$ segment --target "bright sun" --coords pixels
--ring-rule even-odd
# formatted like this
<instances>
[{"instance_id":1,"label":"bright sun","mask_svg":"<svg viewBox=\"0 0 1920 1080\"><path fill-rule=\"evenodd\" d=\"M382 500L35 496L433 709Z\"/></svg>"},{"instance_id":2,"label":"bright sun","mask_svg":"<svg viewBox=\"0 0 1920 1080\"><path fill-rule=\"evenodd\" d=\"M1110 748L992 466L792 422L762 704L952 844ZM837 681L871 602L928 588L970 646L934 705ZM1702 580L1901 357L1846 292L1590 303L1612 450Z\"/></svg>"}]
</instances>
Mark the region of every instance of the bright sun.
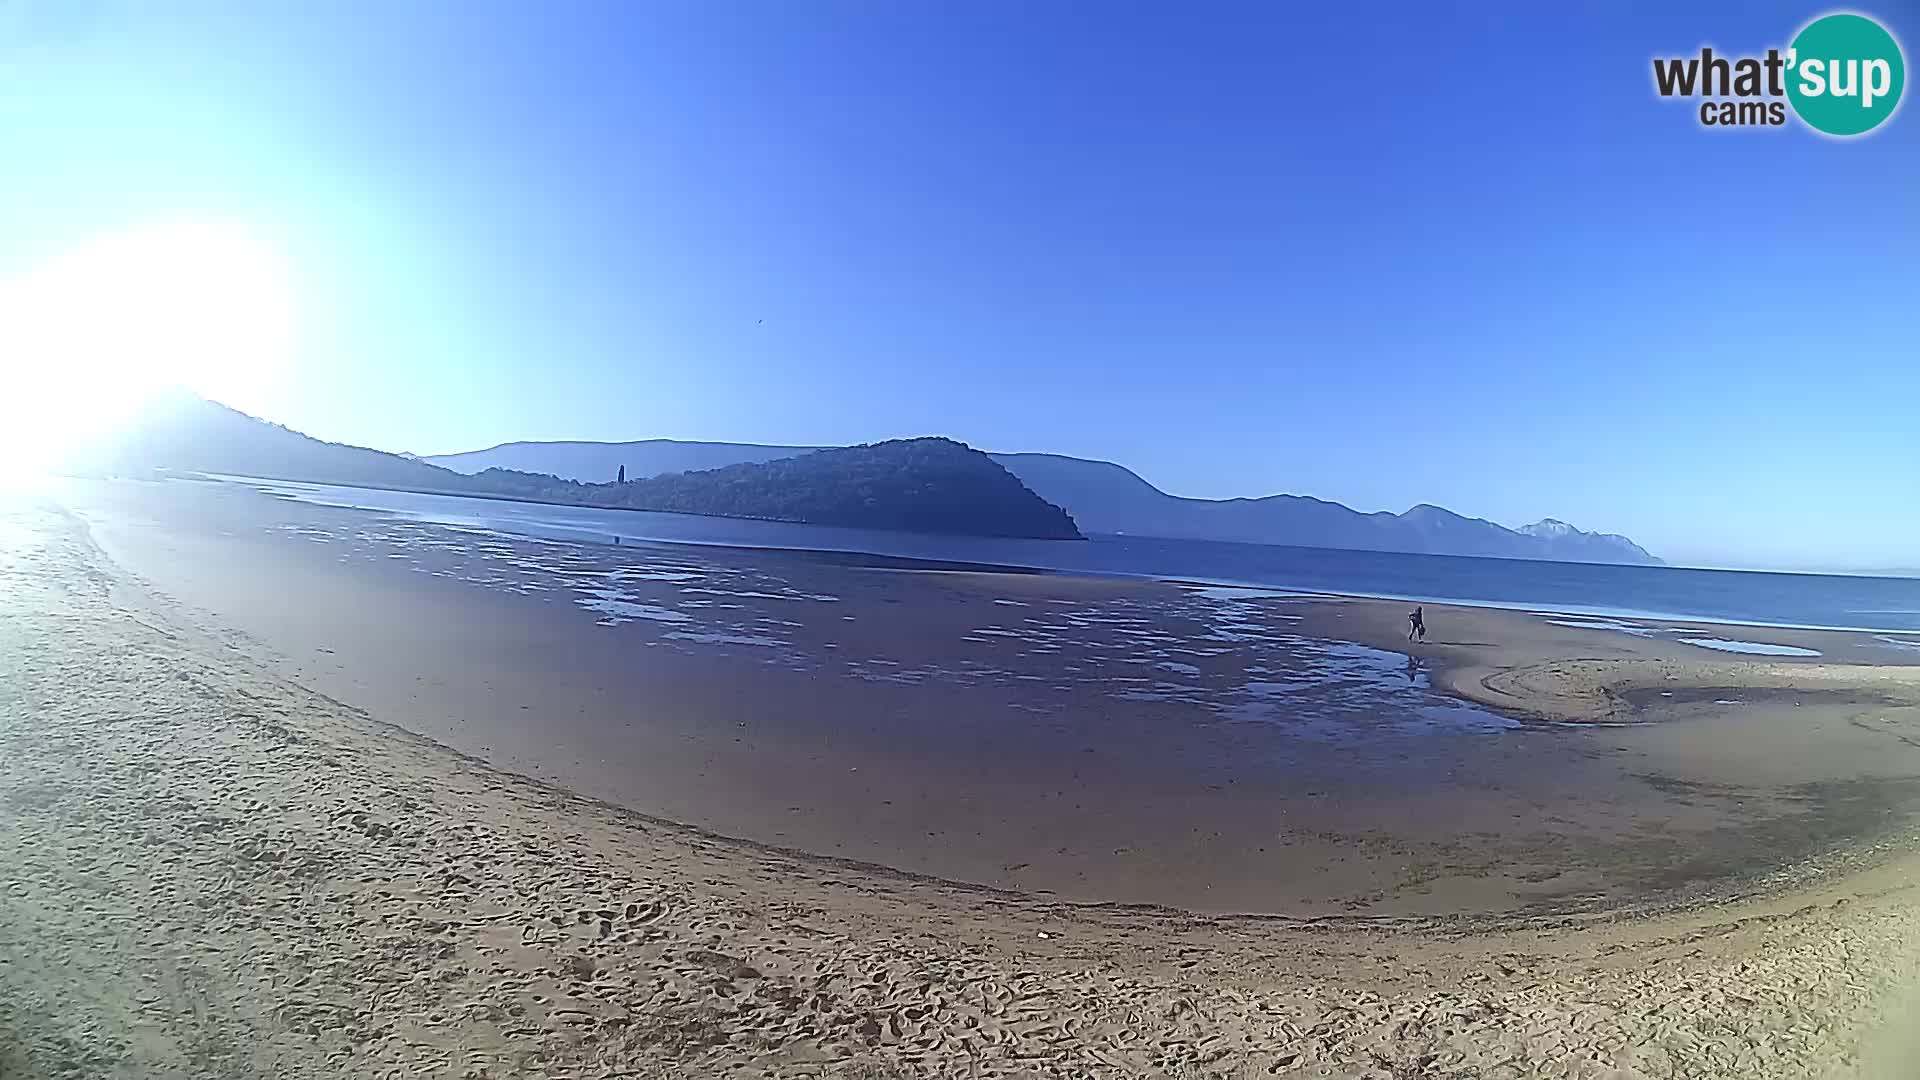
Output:
<instances>
[{"instance_id":1,"label":"bright sun","mask_svg":"<svg viewBox=\"0 0 1920 1080\"><path fill-rule=\"evenodd\" d=\"M241 409L258 409L269 399L291 362L296 340L292 288L282 259L246 229L221 223L185 222L149 226L105 238L45 263L23 277L0 281L0 460L0 473L38 470L86 440L111 431L156 390L176 385Z\"/></svg>"}]
</instances>

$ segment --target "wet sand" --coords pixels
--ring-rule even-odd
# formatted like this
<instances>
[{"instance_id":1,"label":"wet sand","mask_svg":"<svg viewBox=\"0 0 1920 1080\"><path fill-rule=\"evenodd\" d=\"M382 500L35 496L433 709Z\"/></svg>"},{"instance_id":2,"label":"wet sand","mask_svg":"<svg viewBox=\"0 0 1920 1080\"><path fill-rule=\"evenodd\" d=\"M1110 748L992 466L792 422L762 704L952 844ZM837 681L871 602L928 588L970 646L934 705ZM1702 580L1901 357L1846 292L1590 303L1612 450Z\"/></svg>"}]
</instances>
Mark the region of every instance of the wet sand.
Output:
<instances>
[{"instance_id":1,"label":"wet sand","mask_svg":"<svg viewBox=\"0 0 1920 1080\"><path fill-rule=\"evenodd\" d=\"M778 552L544 543L275 500L232 485L83 484L67 496L113 559L166 594L246 636L238 645L327 696L500 767L649 815L767 846L1074 903L1154 904L1196 912L1470 917L1644 908L1747 895L1911 826L1920 799L1920 654L1885 648L1868 635L1633 623L1634 633L1557 624L1592 620L1429 605L1429 640L1408 645L1402 604L1052 575L906 571ZM1811 659L1745 658L1678 643L1680 638L1738 637L1819 652Z\"/></svg>"},{"instance_id":2,"label":"wet sand","mask_svg":"<svg viewBox=\"0 0 1920 1080\"><path fill-rule=\"evenodd\" d=\"M1515 914L1494 920L1376 915L1246 918L1057 903L731 842L533 781L378 720L312 689L322 659L264 659L260 643L173 601L104 556L82 522L49 504L0 500L0 1076L10 1077L747 1076L833 1080L922 1077L1581 1077L1911 1076L1920 933L1909 834L1853 843L1786 888L1644 916ZM1688 718L1644 728L1519 730L1558 738L1684 732Z\"/></svg>"}]
</instances>

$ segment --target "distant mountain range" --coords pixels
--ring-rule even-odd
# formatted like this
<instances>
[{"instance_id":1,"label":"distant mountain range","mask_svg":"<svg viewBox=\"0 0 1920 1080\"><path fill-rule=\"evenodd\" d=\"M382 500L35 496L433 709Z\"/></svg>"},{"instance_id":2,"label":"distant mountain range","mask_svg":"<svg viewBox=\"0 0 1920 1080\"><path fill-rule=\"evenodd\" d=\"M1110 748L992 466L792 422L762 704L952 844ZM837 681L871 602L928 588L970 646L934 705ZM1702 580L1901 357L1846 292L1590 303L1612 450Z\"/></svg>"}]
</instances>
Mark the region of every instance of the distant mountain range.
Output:
<instances>
[{"instance_id":1,"label":"distant mountain range","mask_svg":"<svg viewBox=\"0 0 1920 1080\"><path fill-rule=\"evenodd\" d=\"M489 467L548 474L583 482L613 481L623 466L630 480L666 473L716 469L739 464L759 463L786 458L827 447L809 446L765 446L752 444L655 439L620 443L568 441L507 443L486 450L424 457L419 459L461 473L477 473Z\"/></svg>"},{"instance_id":2,"label":"distant mountain range","mask_svg":"<svg viewBox=\"0 0 1920 1080\"><path fill-rule=\"evenodd\" d=\"M948 439L926 438L831 449L702 471L664 473L630 482L586 483L549 474L490 467L468 475L410 456L322 441L184 393L157 399L114 435L76 453L65 464L71 471L133 475L170 471L210 473L624 509L651 510L881 529L1043 539L1082 539L1068 513L1044 501L988 455Z\"/></svg>"},{"instance_id":3,"label":"distant mountain range","mask_svg":"<svg viewBox=\"0 0 1920 1080\"><path fill-rule=\"evenodd\" d=\"M897 440L857 447L831 448L656 440L628 443L513 443L472 453L421 458L322 441L183 393L157 401L134 423L71 463L85 471L145 472L157 469L221 473L498 498L971 535L1066 538L1088 532L1341 548L1593 562L1656 564L1660 562L1624 536L1586 532L1553 518L1516 530L1423 503L1401 514L1360 513L1338 503L1294 495L1218 500L1172 497L1118 464L1050 454L986 454L947 439Z\"/></svg>"},{"instance_id":4,"label":"distant mountain range","mask_svg":"<svg viewBox=\"0 0 1920 1080\"><path fill-rule=\"evenodd\" d=\"M1587 532L1553 518L1517 530L1422 503L1403 513L1361 513L1339 503L1293 495L1215 500L1178 497L1165 493L1125 467L1111 462L1040 453L990 454L1043 500L1065 509L1084 532L1440 554L1654 565L1661 561L1622 535ZM426 457L424 461L467 473L497 467L547 473L574 480L612 480L623 467L629 479L743 463L763 463L813 452L817 447L655 440L632 442L514 442L474 452Z\"/></svg>"}]
</instances>

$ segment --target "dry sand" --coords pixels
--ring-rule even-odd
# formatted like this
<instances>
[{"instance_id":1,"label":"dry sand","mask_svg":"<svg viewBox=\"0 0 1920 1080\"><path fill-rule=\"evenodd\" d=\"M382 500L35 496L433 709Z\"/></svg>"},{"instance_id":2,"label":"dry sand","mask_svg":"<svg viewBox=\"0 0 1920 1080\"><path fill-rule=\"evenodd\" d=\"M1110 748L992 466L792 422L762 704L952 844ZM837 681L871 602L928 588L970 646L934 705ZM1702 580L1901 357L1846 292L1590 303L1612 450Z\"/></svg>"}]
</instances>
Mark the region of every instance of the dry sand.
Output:
<instances>
[{"instance_id":1,"label":"dry sand","mask_svg":"<svg viewBox=\"0 0 1920 1080\"><path fill-rule=\"evenodd\" d=\"M264 666L232 632L169 605L100 555L77 520L50 505L10 502L0 519L0 1076L817 1076L821 1077L1160 1076L1580 1077L1914 1075L1906 1032L1920 951L1908 836L1895 831L1797 865L1791 886L1649 916L1248 918L1050 903L717 838L521 778L369 718ZM1694 682L1715 687L1750 669L1732 664Z\"/></svg>"}]
</instances>

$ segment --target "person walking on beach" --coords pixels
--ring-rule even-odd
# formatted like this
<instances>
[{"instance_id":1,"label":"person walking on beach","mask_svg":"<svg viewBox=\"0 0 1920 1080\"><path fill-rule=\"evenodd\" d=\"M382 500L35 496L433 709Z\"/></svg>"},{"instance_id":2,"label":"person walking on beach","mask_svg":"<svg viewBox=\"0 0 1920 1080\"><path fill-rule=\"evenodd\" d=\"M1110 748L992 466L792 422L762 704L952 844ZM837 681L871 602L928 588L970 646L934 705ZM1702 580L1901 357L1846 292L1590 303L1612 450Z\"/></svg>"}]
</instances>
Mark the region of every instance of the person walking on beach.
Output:
<instances>
[{"instance_id":1,"label":"person walking on beach","mask_svg":"<svg viewBox=\"0 0 1920 1080\"><path fill-rule=\"evenodd\" d=\"M1420 640L1424 641L1426 632L1422 607L1417 606L1409 616L1410 625L1408 640L1413 641L1417 633Z\"/></svg>"}]
</instances>

